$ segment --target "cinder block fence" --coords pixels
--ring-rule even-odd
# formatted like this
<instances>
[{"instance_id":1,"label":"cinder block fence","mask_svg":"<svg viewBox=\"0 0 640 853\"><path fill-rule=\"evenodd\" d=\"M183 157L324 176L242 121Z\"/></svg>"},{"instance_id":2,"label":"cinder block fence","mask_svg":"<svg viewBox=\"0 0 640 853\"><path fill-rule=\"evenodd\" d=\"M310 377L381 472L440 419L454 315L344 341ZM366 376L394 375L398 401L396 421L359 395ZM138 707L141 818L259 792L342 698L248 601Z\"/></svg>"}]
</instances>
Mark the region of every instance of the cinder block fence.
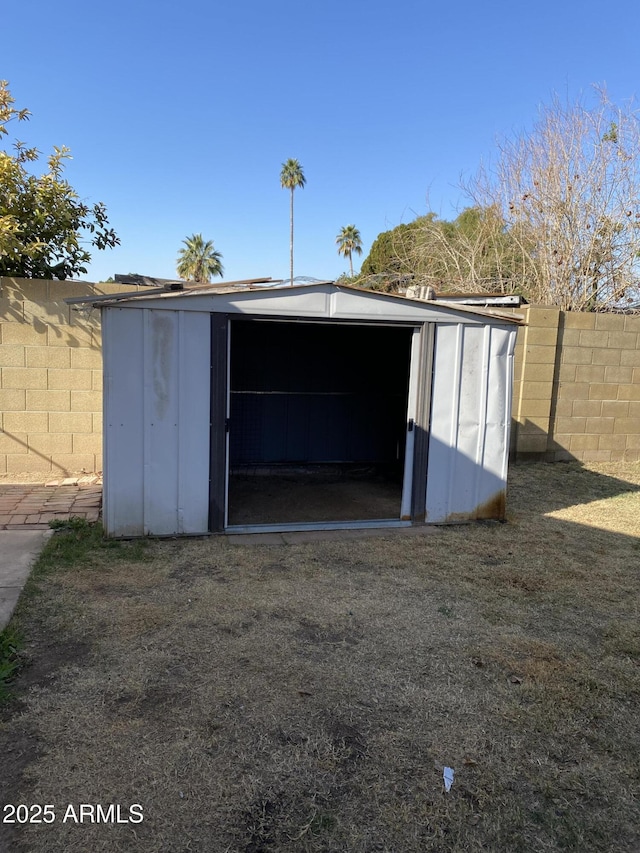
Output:
<instances>
[{"instance_id":1,"label":"cinder block fence","mask_svg":"<svg viewBox=\"0 0 640 853\"><path fill-rule=\"evenodd\" d=\"M51 475L100 471L102 467L102 368L100 322L97 312L88 315L72 310L63 300L68 297L131 291L138 289L129 285L81 283L0 278L0 473L46 473Z\"/></svg>"},{"instance_id":2,"label":"cinder block fence","mask_svg":"<svg viewBox=\"0 0 640 853\"><path fill-rule=\"evenodd\" d=\"M513 416L512 452L517 461L529 459L599 461L640 460L640 315L577 313L530 306L518 311L524 313L527 323L520 331L516 352Z\"/></svg>"},{"instance_id":3,"label":"cinder block fence","mask_svg":"<svg viewBox=\"0 0 640 853\"><path fill-rule=\"evenodd\" d=\"M130 285L0 279L0 473L43 473L51 476L102 470L102 367L100 321L96 311L89 315L71 309L64 301L67 297L125 292L139 289ZM640 315L572 313L529 305L513 313L523 314L527 322L519 331L516 351L512 430L512 455L515 460L539 459L553 461L573 459L588 461L640 460Z\"/></svg>"}]
</instances>

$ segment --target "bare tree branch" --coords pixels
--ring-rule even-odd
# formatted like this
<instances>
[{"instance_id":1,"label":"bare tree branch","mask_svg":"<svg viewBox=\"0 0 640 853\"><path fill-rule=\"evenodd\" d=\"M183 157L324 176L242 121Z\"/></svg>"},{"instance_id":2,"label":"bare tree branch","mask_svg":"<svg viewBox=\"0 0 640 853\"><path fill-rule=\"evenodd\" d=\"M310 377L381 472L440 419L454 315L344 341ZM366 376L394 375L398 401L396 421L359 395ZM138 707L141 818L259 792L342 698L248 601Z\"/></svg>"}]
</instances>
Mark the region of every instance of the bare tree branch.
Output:
<instances>
[{"instance_id":1,"label":"bare tree branch","mask_svg":"<svg viewBox=\"0 0 640 853\"><path fill-rule=\"evenodd\" d=\"M499 141L495 167L481 168L464 189L475 206L500 210L508 236L519 252L516 288L535 301L558 306L567 310L596 310L635 301L639 298L640 216L640 125L633 103L619 109L610 102L604 89L596 89L597 105L590 109L582 100L566 105L557 96L540 110L539 118L530 133Z\"/></svg>"}]
</instances>

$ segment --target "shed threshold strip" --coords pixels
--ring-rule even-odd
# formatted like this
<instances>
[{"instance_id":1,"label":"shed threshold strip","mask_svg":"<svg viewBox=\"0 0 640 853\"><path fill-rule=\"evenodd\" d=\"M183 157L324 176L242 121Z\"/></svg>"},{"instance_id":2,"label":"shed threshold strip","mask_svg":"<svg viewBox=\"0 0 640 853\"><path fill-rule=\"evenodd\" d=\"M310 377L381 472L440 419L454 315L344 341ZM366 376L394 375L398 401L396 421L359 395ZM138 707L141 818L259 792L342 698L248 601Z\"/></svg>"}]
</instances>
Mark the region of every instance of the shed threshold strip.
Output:
<instances>
[{"instance_id":1,"label":"shed threshold strip","mask_svg":"<svg viewBox=\"0 0 640 853\"><path fill-rule=\"evenodd\" d=\"M223 532L231 535L253 533L279 533L305 531L360 529L393 528L410 527L413 522L394 519L381 519L377 520L332 522L288 523L278 524L234 525L227 526Z\"/></svg>"}]
</instances>

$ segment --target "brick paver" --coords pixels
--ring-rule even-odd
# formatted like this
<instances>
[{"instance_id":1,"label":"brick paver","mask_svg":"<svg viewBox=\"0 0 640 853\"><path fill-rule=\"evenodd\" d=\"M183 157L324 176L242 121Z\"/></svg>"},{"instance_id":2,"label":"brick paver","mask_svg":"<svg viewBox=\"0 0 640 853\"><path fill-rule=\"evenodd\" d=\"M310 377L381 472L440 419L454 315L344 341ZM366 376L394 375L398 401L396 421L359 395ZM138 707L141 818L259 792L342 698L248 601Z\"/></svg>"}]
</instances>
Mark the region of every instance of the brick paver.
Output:
<instances>
[{"instance_id":1,"label":"brick paver","mask_svg":"<svg viewBox=\"0 0 640 853\"><path fill-rule=\"evenodd\" d=\"M102 484L86 483L76 481L75 483L52 483L47 485L21 484L0 484L0 530L25 529L48 529L50 521L58 519L63 520L73 517L83 518L90 522L97 521L100 515L102 499Z\"/></svg>"}]
</instances>

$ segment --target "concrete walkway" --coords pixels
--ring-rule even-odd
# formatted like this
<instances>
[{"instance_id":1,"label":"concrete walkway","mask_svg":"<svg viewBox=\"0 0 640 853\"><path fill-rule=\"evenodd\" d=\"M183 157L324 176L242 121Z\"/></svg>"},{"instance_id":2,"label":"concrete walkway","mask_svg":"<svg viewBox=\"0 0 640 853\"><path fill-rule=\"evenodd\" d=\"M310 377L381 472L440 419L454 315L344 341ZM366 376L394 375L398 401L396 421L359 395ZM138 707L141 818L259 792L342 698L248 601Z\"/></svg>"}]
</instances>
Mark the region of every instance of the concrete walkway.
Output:
<instances>
[{"instance_id":1,"label":"concrete walkway","mask_svg":"<svg viewBox=\"0 0 640 853\"><path fill-rule=\"evenodd\" d=\"M0 631L4 629L10 620L33 564L39 555L48 538L53 534L53 530L30 529L0 531Z\"/></svg>"},{"instance_id":2,"label":"concrete walkway","mask_svg":"<svg viewBox=\"0 0 640 853\"><path fill-rule=\"evenodd\" d=\"M81 517L90 522L97 521L100 514L102 495L102 486L95 483L66 480L45 485L23 484L0 484L0 630L5 628L11 617L34 562L52 533L48 522L56 519L63 520L73 517Z\"/></svg>"}]
</instances>

